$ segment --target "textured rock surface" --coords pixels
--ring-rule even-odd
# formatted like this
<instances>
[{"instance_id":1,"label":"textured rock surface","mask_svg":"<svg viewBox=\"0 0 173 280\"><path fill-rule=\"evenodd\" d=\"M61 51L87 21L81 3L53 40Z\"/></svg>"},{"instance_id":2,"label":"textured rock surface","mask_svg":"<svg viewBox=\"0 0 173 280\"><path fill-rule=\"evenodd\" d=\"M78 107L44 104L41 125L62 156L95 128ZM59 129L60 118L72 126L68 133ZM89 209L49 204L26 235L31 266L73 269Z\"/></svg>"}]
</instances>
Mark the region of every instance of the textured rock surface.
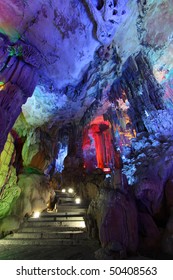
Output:
<instances>
[{"instance_id":1,"label":"textured rock surface","mask_svg":"<svg viewBox=\"0 0 173 280\"><path fill-rule=\"evenodd\" d=\"M171 19L171 1L149 1L146 3L142 1L117 1L117 5L112 1L103 1L102 3L98 1L65 1L61 4L51 0L50 5L37 0L37 4L23 1L10 0L2 4L1 9L6 13L1 13L0 19L2 31L12 37L16 37L16 34L23 39L28 41L30 45L36 47L41 55L40 81L33 96L23 108L24 113L30 124L42 125L44 123L56 118L60 122L66 122L66 113L68 110L69 118L76 118L80 119L86 110L92 105L98 106L97 102L93 104L96 96L95 92L97 87L104 90L104 77L106 72L109 88L112 83L112 79L116 77L118 73L117 71L111 73L110 68L114 69L119 63L119 70L129 56L136 54L141 50L149 57L153 67L155 75L160 72L162 67L167 71L171 71L172 65L172 60L168 59L167 53L171 53L172 40ZM113 52L106 50L107 46L98 52L103 52L101 61L95 58L94 53L100 46L97 35L100 26L107 28L107 22L111 27L111 34L109 43ZM154 17L156 24L150 24ZM90 84L90 87L81 85L84 83ZM98 26L95 34L94 25ZM74 18L70 16L73 9ZM156 26L162 26L161 30L156 28ZM44 28L44 33L39 32ZM160 16L163 12L165 16ZM95 59L95 64L91 63ZM100 83L96 82L98 78ZM104 98L101 103L103 104Z\"/></svg>"},{"instance_id":2,"label":"textured rock surface","mask_svg":"<svg viewBox=\"0 0 173 280\"><path fill-rule=\"evenodd\" d=\"M138 243L137 232L138 231L137 224L137 212L136 207L134 202L131 198L120 193L116 193L114 197L111 196L111 204L105 212L105 215L100 226L100 239L103 246L105 246L109 243L114 241L119 242L122 246L124 248L128 251L132 251L130 252L136 251ZM128 209L132 209L129 213Z\"/></svg>"},{"instance_id":3,"label":"textured rock surface","mask_svg":"<svg viewBox=\"0 0 173 280\"><path fill-rule=\"evenodd\" d=\"M0 90L0 129L1 133L0 144L0 152L2 152L6 139L8 134L12 128L17 118L21 112L21 107L26 101L28 97L32 95L36 84L37 76L35 73L35 68L39 68L40 64L40 58L37 51L32 47L23 43L22 40L15 44L10 42L10 40L6 36L2 35L0 37L1 46L0 44L0 54L1 52L0 61L0 79L2 86Z\"/></svg>"},{"instance_id":4,"label":"textured rock surface","mask_svg":"<svg viewBox=\"0 0 173 280\"><path fill-rule=\"evenodd\" d=\"M38 211L40 212L47 208L47 203L49 202L50 194L49 186L48 182L45 177L45 176L42 175L30 174L27 175L23 174L19 176L19 179L18 184L21 190L21 193L19 198L16 203L15 208L13 211L13 214L21 217L22 218L26 215L30 215L34 212Z\"/></svg>"},{"instance_id":5,"label":"textured rock surface","mask_svg":"<svg viewBox=\"0 0 173 280\"><path fill-rule=\"evenodd\" d=\"M25 215L31 215L35 211L41 211L45 209L49 200L50 196L50 190L48 182L44 175L36 175L32 174L24 175L24 174L17 177L16 170L13 165L15 158L15 152L14 140L10 133L9 135L3 151L0 156L0 233L7 233L13 230L17 230Z\"/></svg>"},{"instance_id":6,"label":"textured rock surface","mask_svg":"<svg viewBox=\"0 0 173 280\"><path fill-rule=\"evenodd\" d=\"M9 133L8 138L3 151L0 156L0 220L2 219L9 214L10 214L11 210L14 206L14 205L20 194L20 189L17 183L17 179L16 172L15 168L12 165L13 162L15 157L14 142L13 138Z\"/></svg>"},{"instance_id":7,"label":"textured rock surface","mask_svg":"<svg viewBox=\"0 0 173 280\"><path fill-rule=\"evenodd\" d=\"M25 216L29 216L36 212L41 212L47 208L47 204L50 198L50 189L49 185L44 176L37 175L33 174L25 175L24 174L19 176L19 180L17 185L15 185L11 186L12 190L9 190L9 184L6 185L5 192L3 196L1 196L1 202L0 200L1 209L0 232L0 236L8 234L9 232L18 230L19 226L23 221Z\"/></svg>"},{"instance_id":8,"label":"textured rock surface","mask_svg":"<svg viewBox=\"0 0 173 280\"><path fill-rule=\"evenodd\" d=\"M136 183L136 196L142 198L146 197L146 201L149 203L148 206L152 212L155 212L160 206L163 196L164 191L164 187L168 179L172 179L172 135L167 136L159 134L152 135L144 134L139 134L135 141L134 138L131 148L131 155L129 153L123 158L124 164L124 171L130 183ZM164 167L162 166L164 162Z\"/></svg>"},{"instance_id":9,"label":"textured rock surface","mask_svg":"<svg viewBox=\"0 0 173 280\"><path fill-rule=\"evenodd\" d=\"M102 246L105 247L112 242L116 242L120 244L122 249L132 252L136 250L138 245L138 232L137 213L137 209L134 200L129 193L125 194L118 190L108 189L102 189L99 196L91 203L88 212L88 214L96 220L97 226L99 230L99 236ZM132 209L129 213L128 209Z\"/></svg>"}]
</instances>

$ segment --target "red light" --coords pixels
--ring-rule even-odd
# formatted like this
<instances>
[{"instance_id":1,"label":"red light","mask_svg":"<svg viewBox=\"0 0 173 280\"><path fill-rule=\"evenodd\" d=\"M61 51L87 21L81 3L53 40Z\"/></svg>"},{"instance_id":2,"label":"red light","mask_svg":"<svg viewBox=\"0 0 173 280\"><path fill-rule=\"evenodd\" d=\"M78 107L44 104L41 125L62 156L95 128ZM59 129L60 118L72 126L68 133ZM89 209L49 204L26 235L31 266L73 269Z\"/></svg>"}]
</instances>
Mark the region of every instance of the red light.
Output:
<instances>
[{"instance_id":1,"label":"red light","mask_svg":"<svg viewBox=\"0 0 173 280\"><path fill-rule=\"evenodd\" d=\"M112 170L109 168L103 168L103 171L106 172L110 172Z\"/></svg>"}]
</instances>

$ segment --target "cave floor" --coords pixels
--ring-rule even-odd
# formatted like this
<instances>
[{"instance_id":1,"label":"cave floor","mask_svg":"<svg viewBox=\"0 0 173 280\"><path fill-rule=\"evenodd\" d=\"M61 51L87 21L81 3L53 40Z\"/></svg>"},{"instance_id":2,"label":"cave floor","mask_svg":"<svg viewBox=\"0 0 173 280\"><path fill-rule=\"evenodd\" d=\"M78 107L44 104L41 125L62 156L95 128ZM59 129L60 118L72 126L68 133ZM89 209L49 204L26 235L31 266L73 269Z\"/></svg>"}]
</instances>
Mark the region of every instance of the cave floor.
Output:
<instances>
[{"instance_id":1,"label":"cave floor","mask_svg":"<svg viewBox=\"0 0 173 280\"><path fill-rule=\"evenodd\" d=\"M16 245L0 245L0 260L95 260L95 256L94 253L99 247L99 243L92 240L89 240L87 244L83 245L76 246L76 245L72 246L64 245L58 245L54 246L54 245L50 246L36 245L30 246L32 245L20 245L22 246Z\"/></svg>"}]
</instances>

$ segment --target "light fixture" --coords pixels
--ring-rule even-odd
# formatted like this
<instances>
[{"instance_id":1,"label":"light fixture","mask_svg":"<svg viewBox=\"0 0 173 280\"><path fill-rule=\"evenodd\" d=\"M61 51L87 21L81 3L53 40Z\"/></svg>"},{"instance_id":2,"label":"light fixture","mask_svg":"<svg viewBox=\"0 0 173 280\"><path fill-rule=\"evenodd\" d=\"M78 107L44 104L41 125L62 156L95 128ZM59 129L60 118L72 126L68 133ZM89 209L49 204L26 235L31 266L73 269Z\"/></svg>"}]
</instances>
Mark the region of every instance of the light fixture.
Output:
<instances>
[{"instance_id":1,"label":"light fixture","mask_svg":"<svg viewBox=\"0 0 173 280\"><path fill-rule=\"evenodd\" d=\"M68 193L72 194L74 191L72 188L69 188L68 191Z\"/></svg>"},{"instance_id":2,"label":"light fixture","mask_svg":"<svg viewBox=\"0 0 173 280\"><path fill-rule=\"evenodd\" d=\"M110 172L111 171L109 167L106 167L102 169L104 170L102 171L106 172Z\"/></svg>"},{"instance_id":3,"label":"light fixture","mask_svg":"<svg viewBox=\"0 0 173 280\"><path fill-rule=\"evenodd\" d=\"M149 115L149 114L145 109L145 114L147 118Z\"/></svg>"},{"instance_id":4,"label":"light fixture","mask_svg":"<svg viewBox=\"0 0 173 280\"><path fill-rule=\"evenodd\" d=\"M86 226L84 221L81 221L80 224L80 228L85 228Z\"/></svg>"},{"instance_id":5,"label":"light fixture","mask_svg":"<svg viewBox=\"0 0 173 280\"><path fill-rule=\"evenodd\" d=\"M40 212L37 211L33 213L33 218L39 218L40 216Z\"/></svg>"},{"instance_id":6,"label":"light fixture","mask_svg":"<svg viewBox=\"0 0 173 280\"><path fill-rule=\"evenodd\" d=\"M3 90L5 85L4 82L0 81L0 91Z\"/></svg>"},{"instance_id":7,"label":"light fixture","mask_svg":"<svg viewBox=\"0 0 173 280\"><path fill-rule=\"evenodd\" d=\"M81 200L78 196L75 200L76 205L77 204L80 204L81 202Z\"/></svg>"},{"instance_id":8,"label":"light fixture","mask_svg":"<svg viewBox=\"0 0 173 280\"><path fill-rule=\"evenodd\" d=\"M62 193L65 193L66 191L66 189L62 189Z\"/></svg>"}]
</instances>

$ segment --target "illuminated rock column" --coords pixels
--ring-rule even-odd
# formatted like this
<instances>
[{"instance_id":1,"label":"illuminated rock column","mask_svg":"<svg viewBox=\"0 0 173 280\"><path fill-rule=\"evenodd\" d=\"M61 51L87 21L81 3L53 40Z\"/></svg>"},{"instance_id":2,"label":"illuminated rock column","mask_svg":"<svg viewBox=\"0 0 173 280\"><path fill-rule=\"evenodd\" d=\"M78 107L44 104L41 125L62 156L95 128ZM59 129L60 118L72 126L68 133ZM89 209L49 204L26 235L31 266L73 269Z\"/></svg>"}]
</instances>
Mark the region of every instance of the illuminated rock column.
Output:
<instances>
[{"instance_id":1,"label":"illuminated rock column","mask_svg":"<svg viewBox=\"0 0 173 280\"><path fill-rule=\"evenodd\" d=\"M110 168L112 169L114 162L114 150L112 140L111 130L108 123L104 122L92 124L91 127L92 134L95 142L96 156L97 160L97 164L98 168L104 169L105 168Z\"/></svg>"},{"instance_id":2,"label":"illuminated rock column","mask_svg":"<svg viewBox=\"0 0 173 280\"><path fill-rule=\"evenodd\" d=\"M98 168L104 169L103 168L105 167L104 162L105 154L105 150L103 141L104 139L102 134L98 133L94 133L95 144L96 152L97 164Z\"/></svg>"}]
</instances>

